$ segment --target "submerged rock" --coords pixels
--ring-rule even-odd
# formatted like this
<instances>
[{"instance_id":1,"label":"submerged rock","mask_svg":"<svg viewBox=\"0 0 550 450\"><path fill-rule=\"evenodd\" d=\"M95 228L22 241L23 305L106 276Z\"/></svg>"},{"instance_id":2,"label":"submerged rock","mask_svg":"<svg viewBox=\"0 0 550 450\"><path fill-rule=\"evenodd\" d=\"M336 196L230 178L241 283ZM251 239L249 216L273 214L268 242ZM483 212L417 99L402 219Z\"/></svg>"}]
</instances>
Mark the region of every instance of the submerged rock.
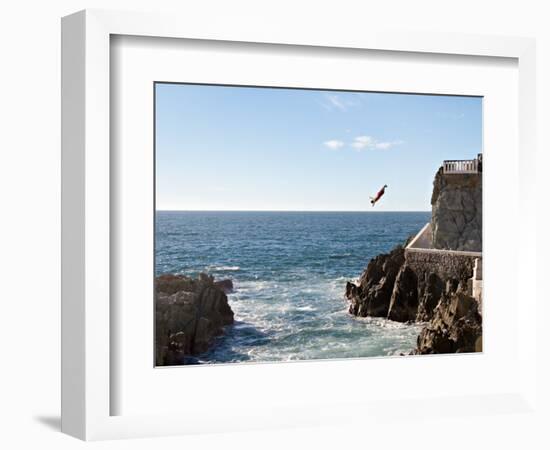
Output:
<instances>
[{"instance_id":1,"label":"submerged rock","mask_svg":"<svg viewBox=\"0 0 550 450\"><path fill-rule=\"evenodd\" d=\"M229 305L227 297L223 289L214 282L213 277L201 273L197 279L180 275L167 274L157 277L155 285L156 294L155 307L155 325L156 353L155 357L156 365L165 365L184 364L187 357L201 353L208 350L215 336L223 333L223 327L233 323L234 314Z\"/></svg>"}]
</instances>

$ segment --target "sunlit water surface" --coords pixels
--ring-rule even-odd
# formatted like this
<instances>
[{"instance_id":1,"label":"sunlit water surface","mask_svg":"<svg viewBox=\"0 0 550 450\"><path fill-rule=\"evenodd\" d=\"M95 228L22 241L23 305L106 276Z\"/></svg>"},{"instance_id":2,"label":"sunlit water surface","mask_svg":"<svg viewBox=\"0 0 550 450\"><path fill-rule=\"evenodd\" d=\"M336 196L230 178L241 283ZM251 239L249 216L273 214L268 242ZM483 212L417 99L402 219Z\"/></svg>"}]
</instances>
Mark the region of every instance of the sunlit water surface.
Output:
<instances>
[{"instance_id":1,"label":"sunlit water surface","mask_svg":"<svg viewBox=\"0 0 550 450\"><path fill-rule=\"evenodd\" d=\"M227 327L210 351L198 356L197 362L212 363L280 361L393 355L409 352L414 346L421 326L414 324L404 324L377 318L355 318L347 312L347 301L344 297L345 283L358 277L371 258L382 252L387 252L417 231L430 219L430 212L377 212L371 213L303 212L156 212L156 273L176 273L190 275L206 272L218 279L232 278L236 290L228 297L235 316L235 324Z\"/></svg>"}]
</instances>

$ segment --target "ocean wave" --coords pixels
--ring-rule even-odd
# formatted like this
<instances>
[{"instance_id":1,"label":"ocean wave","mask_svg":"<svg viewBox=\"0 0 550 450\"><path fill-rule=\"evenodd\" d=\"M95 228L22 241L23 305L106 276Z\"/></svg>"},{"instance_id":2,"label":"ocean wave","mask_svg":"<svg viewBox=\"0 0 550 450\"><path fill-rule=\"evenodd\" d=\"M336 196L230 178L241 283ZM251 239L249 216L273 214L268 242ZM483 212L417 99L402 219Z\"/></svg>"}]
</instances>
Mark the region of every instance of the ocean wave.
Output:
<instances>
[{"instance_id":1,"label":"ocean wave","mask_svg":"<svg viewBox=\"0 0 550 450\"><path fill-rule=\"evenodd\" d=\"M350 253L345 253L341 254L332 254L327 257L330 259L341 259L350 257L353 255Z\"/></svg>"},{"instance_id":2,"label":"ocean wave","mask_svg":"<svg viewBox=\"0 0 550 450\"><path fill-rule=\"evenodd\" d=\"M355 358L372 356L397 355L408 352L415 344L419 329L414 325L390 321L384 318L356 318L348 313L349 303L342 298L345 284L351 277L340 276L330 277L315 274L283 282L279 279L237 279L237 289L228 297L237 322L220 340L217 346L206 358L218 362L251 362L343 358Z\"/></svg>"},{"instance_id":3,"label":"ocean wave","mask_svg":"<svg viewBox=\"0 0 550 450\"><path fill-rule=\"evenodd\" d=\"M297 311L310 311L308 312L316 311L317 309L310 305L307 305L305 306L296 307L295 310Z\"/></svg>"},{"instance_id":4,"label":"ocean wave","mask_svg":"<svg viewBox=\"0 0 550 450\"><path fill-rule=\"evenodd\" d=\"M238 266L230 266L222 265L220 266L207 266L206 269L210 271L238 271L242 269Z\"/></svg>"}]
</instances>

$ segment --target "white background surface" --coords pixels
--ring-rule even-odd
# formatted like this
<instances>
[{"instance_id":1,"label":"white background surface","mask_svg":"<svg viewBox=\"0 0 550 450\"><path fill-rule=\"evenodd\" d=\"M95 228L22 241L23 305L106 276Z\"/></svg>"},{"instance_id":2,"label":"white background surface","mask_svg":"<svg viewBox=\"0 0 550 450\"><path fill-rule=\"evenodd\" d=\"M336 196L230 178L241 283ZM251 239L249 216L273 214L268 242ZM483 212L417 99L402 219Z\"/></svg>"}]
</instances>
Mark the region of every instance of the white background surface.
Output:
<instances>
[{"instance_id":1,"label":"white background surface","mask_svg":"<svg viewBox=\"0 0 550 450\"><path fill-rule=\"evenodd\" d=\"M549 14L543 10L543 2L464 1L458 2L418 1L356 2L341 0L337 2L244 2L203 2L99 1L22 1L3 6L0 18L1 78L0 188L3 214L0 222L1 250L1 318L2 366L0 392L2 421L0 444L5 448L31 448L35 447L78 448L85 444L59 433L59 156L60 16L88 7L142 10L179 10L207 21L210 14L226 14L228 21L253 20L255 15L266 16L284 26L324 28L332 32L341 27L362 27L383 26L416 30L471 32L538 37L538 109L540 239L538 271L541 277L546 273L542 258L549 249L543 231L548 228L548 179L543 167L550 165L548 154L550 143L545 129L550 121L550 43ZM388 448L456 448L488 446L502 448L548 448L550 438L546 433L550 418L547 414L459 418L439 418L432 410L423 417L404 417L399 424L355 425L271 432L112 442L88 444L103 448L149 448L163 446L199 446L203 448L279 448L283 446L328 448L350 446ZM539 323L540 397L548 406L550 399L545 381L549 380L547 322L548 306L541 301L549 298L548 293L540 293L540 308L532 313L533 321ZM342 389L350 393L353 384L342 379Z\"/></svg>"},{"instance_id":2,"label":"white background surface","mask_svg":"<svg viewBox=\"0 0 550 450\"><path fill-rule=\"evenodd\" d=\"M508 259L517 248L499 244L519 231L517 200L518 186L517 108L518 88L516 61L489 58L439 57L419 58L409 54L370 52L341 53L293 49L282 46L223 44L206 46L185 41L123 37L116 39L111 48L112 60L118 62L111 78L112 124L116 132L112 142L112 169L118 174L111 185L113 210L111 235L114 258L111 262L111 280L117 279L110 302L117 312L113 335L116 349L111 375L116 388L112 390L111 414L124 416L170 413L189 414L188 423L197 415L211 417L211 427L217 429L211 409L214 404L219 415L231 417L236 424L242 423L242 412L231 405L237 393L240 409L256 412L248 421L250 427L265 414L270 417L268 424L280 423L272 408L289 407L299 417L310 416L320 409L344 414L356 403L411 400L423 408L423 397L457 397L519 392L520 366L516 284L517 265ZM340 362L325 361L285 364L250 364L154 369L152 295L154 290L153 221L153 86L154 80L275 86L314 87L342 89L483 95L484 195L484 259L484 354L457 357L357 359ZM218 387L220 378L230 389L181 389L181 385ZM347 395L342 379L357 379L353 395ZM501 210L509 207L510 219L502 222ZM389 386L393 388L373 389L367 386ZM186 404L194 405L191 410L181 407Z\"/></svg>"}]
</instances>

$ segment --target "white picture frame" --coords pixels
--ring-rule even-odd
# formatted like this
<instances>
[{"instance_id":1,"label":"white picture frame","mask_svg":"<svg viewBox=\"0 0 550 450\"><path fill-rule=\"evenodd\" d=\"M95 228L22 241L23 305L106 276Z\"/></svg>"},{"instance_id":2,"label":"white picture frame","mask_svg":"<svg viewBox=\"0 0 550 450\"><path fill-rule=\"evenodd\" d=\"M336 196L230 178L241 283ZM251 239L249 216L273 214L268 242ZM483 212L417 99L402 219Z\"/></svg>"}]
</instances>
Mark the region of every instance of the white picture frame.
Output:
<instances>
[{"instance_id":1,"label":"white picture frame","mask_svg":"<svg viewBox=\"0 0 550 450\"><path fill-rule=\"evenodd\" d=\"M517 185L512 185L518 200L517 208L523 220L516 225L524 239L510 244L514 258L535 261L536 236L528 231L536 227L530 174L534 170L535 152L535 44L532 39L427 33L423 34L354 30L336 35L317 35L294 29L280 30L275 26L256 22L235 28L230 23L196 24L192 18L167 15L88 10L65 17L62 23L62 174L62 431L85 440L154 436L215 431L225 431L306 425L335 419L350 420L358 415L372 417L384 410L391 419L391 405L400 400L410 413L446 402L462 415L470 414L472 404L489 415L498 412L504 407L520 413L533 406L536 395L536 328L523 314L517 314L519 375L509 389L487 394L463 392L464 398L427 397L421 402L399 396L391 400L313 402L306 397L301 407L282 403L268 410L238 415L232 421L214 411L210 417L173 412L169 413L112 414L113 391L120 387L113 383L111 336L115 333L110 302L112 292L111 267L111 184L115 176L110 169L111 130L110 111L112 100L110 87L111 39L112 35L171 38L245 43L294 45L302 48L363 49L387 52L406 52L415 55L437 54L508 58L517 60L519 88L518 108L519 176ZM338 367L339 375L354 371L358 366L335 361L330 367ZM533 287L523 291L522 302L534 304L536 297ZM275 371L283 377L281 365L260 369ZM531 269L518 265L518 279ZM306 369L313 377L317 366L308 365Z\"/></svg>"}]
</instances>

